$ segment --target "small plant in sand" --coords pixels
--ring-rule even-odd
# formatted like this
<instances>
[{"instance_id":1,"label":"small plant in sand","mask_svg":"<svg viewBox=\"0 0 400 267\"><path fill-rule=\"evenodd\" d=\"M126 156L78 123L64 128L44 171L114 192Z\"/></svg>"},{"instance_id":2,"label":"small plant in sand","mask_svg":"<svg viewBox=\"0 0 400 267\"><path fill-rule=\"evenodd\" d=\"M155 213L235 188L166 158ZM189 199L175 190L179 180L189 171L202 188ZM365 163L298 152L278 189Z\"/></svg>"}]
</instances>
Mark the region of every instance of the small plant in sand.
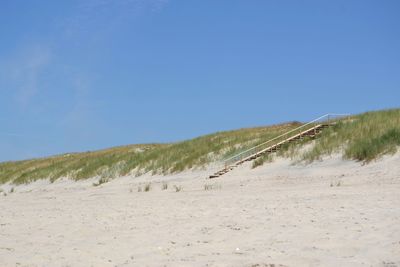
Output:
<instances>
[{"instance_id":1,"label":"small plant in sand","mask_svg":"<svg viewBox=\"0 0 400 267\"><path fill-rule=\"evenodd\" d=\"M139 185L137 191L140 192L142 192L142 187L140 186Z\"/></svg>"},{"instance_id":2,"label":"small plant in sand","mask_svg":"<svg viewBox=\"0 0 400 267\"><path fill-rule=\"evenodd\" d=\"M151 185L152 184L148 183L144 186L144 192L149 192L151 189Z\"/></svg>"},{"instance_id":3,"label":"small plant in sand","mask_svg":"<svg viewBox=\"0 0 400 267\"><path fill-rule=\"evenodd\" d=\"M341 181L337 181L336 183L332 182L330 183L330 187L334 187L335 186L340 187L342 183Z\"/></svg>"},{"instance_id":4,"label":"small plant in sand","mask_svg":"<svg viewBox=\"0 0 400 267\"><path fill-rule=\"evenodd\" d=\"M273 156L269 154L266 154L262 156L253 161L252 167L253 169L262 165L263 165L263 164L268 162L268 163L273 161Z\"/></svg>"},{"instance_id":5,"label":"small plant in sand","mask_svg":"<svg viewBox=\"0 0 400 267\"><path fill-rule=\"evenodd\" d=\"M183 187L181 186L174 185L175 192L179 192L183 190Z\"/></svg>"},{"instance_id":6,"label":"small plant in sand","mask_svg":"<svg viewBox=\"0 0 400 267\"><path fill-rule=\"evenodd\" d=\"M213 190L221 190L222 186L219 184L205 184L204 186L204 190L206 191Z\"/></svg>"},{"instance_id":7,"label":"small plant in sand","mask_svg":"<svg viewBox=\"0 0 400 267\"><path fill-rule=\"evenodd\" d=\"M167 190L168 188L168 183L165 183L165 181L162 185L162 190Z\"/></svg>"},{"instance_id":8,"label":"small plant in sand","mask_svg":"<svg viewBox=\"0 0 400 267\"><path fill-rule=\"evenodd\" d=\"M107 182L108 182L108 179L104 177L101 177L98 181L98 182L93 183L93 186L98 186Z\"/></svg>"},{"instance_id":9,"label":"small plant in sand","mask_svg":"<svg viewBox=\"0 0 400 267\"><path fill-rule=\"evenodd\" d=\"M7 196L6 192L2 191L4 190L0 188L0 196L3 195L3 196Z\"/></svg>"},{"instance_id":10,"label":"small plant in sand","mask_svg":"<svg viewBox=\"0 0 400 267\"><path fill-rule=\"evenodd\" d=\"M13 186L10 191L10 193L14 193L15 192L15 188Z\"/></svg>"}]
</instances>

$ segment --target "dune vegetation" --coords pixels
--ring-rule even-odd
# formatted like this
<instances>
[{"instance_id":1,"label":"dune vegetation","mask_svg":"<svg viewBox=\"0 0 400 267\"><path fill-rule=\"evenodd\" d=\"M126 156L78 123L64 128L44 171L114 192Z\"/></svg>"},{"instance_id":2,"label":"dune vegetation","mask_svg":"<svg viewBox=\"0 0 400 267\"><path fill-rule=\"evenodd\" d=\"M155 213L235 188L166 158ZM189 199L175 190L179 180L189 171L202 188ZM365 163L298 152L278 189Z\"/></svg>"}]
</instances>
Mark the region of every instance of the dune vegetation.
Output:
<instances>
[{"instance_id":1,"label":"dune vegetation","mask_svg":"<svg viewBox=\"0 0 400 267\"><path fill-rule=\"evenodd\" d=\"M331 155L333 153L342 153L344 159L360 161L364 163L367 163L384 155L395 153L400 145L400 109L387 110L368 112L338 120L336 124L322 132L309 149L304 150L304 145L310 143L311 139L307 138L301 141L284 145L280 151L273 155L265 155L253 161L253 168L261 166L265 163L273 161L275 157L283 157L290 158L296 162L310 163L316 160L320 160L325 156Z\"/></svg>"},{"instance_id":2,"label":"dune vegetation","mask_svg":"<svg viewBox=\"0 0 400 267\"><path fill-rule=\"evenodd\" d=\"M344 158L367 162L389 153L395 153L400 145L400 109L388 110L364 113L350 118L350 122L341 121L333 127L322 133L320 137L316 141L312 149L301 155L302 160L310 162L321 158L322 156L331 154L335 152L342 152Z\"/></svg>"},{"instance_id":3,"label":"dune vegetation","mask_svg":"<svg viewBox=\"0 0 400 267\"><path fill-rule=\"evenodd\" d=\"M102 184L115 177L127 175L140 175L145 173L162 174L177 173L188 169L204 167L208 164L221 161L239 152L266 141L302 125L299 121L277 125L220 132L181 142L166 144L152 144L130 145L90 152L65 154L52 157L11 162L0 163L0 183L11 182L15 184L27 183L39 179L48 179L52 181L64 177L76 180L99 177L99 181L96 185ZM315 140L313 146L303 152L301 148L310 141L306 139L286 146L275 156L296 158L301 161L308 163L333 153L343 153L344 158L368 162L382 155L395 152L400 144L400 109L392 109L365 113L341 120L334 126L327 129ZM253 167L261 166L266 162L271 162L274 158L267 154L253 162Z\"/></svg>"},{"instance_id":4,"label":"dune vegetation","mask_svg":"<svg viewBox=\"0 0 400 267\"><path fill-rule=\"evenodd\" d=\"M299 126L299 122L293 122L273 126L250 128L220 132L203 136L186 141L168 144L149 144L124 146L96 151L80 153L73 153L44 158L0 163L0 183L11 182L17 184L25 183L41 179L49 179L53 181L62 177L66 177L76 180L99 177L97 185L116 177L131 174L138 175L149 172L156 174L164 174L180 172L187 169L203 167L209 163L221 160L247 148L251 147Z\"/></svg>"}]
</instances>

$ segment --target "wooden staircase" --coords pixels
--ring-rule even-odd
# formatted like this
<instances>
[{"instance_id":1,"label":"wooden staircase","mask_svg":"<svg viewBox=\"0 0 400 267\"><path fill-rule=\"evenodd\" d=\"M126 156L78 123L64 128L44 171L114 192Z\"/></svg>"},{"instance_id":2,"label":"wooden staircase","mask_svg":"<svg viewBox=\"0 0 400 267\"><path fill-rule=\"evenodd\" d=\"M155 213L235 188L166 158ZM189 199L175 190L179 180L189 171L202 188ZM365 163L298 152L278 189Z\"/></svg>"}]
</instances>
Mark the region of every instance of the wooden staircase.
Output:
<instances>
[{"instance_id":1,"label":"wooden staircase","mask_svg":"<svg viewBox=\"0 0 400 267\"><path fill-rule=\"evenodd\" d=\"M219 177L234 169L244 163L250 161L257 159L257 158L266 154L270 154L274 153L278 151L286 144L294 142L301 140L305 138L314 138L318 135L325 129L333 125L333 123L325 123L323 124L318 124L308 129L287 138L279 142L269 146L254 153L238 160L232 164L229 165L225 164L224 168L209 176L210 179Z\"/></svg>"}]
</instances>

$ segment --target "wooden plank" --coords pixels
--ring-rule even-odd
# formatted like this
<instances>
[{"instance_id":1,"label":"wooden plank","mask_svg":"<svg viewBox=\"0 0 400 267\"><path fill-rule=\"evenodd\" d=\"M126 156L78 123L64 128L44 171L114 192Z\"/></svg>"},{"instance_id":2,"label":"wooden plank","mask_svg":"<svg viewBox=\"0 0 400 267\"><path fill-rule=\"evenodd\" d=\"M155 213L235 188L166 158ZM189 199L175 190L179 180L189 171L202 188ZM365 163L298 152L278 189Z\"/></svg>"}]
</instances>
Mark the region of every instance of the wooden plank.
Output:
<instances>
[{"instance_id":1,"label":"wooden plank","mask_svg":"<svg viewBox=\"0 0 400 267\"><path fill-rule=\"evenodd\" d=\"M326 124L320 124L313 127L288 138L276 144L270 146L246 157L240 160L236 161L233 165L229 166L218 172L213 175L210 175L209 178L216 178L232 170L245 162L254 160L262 155L267 153L271 153L275 152L279 150L281 146L287 143L293 142L303 138L306 136L313 138L318 134L324 129L328 127L330 127L330 125Z\"/></svg>"}]
</instances>

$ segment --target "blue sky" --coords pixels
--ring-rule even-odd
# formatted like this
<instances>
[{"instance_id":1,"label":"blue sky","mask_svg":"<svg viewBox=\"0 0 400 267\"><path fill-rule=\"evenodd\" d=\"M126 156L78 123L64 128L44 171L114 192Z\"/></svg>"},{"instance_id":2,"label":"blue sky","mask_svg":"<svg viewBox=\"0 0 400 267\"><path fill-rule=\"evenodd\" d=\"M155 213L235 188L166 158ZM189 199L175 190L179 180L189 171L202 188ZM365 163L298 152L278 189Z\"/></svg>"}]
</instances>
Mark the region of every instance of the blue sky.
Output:
<instances>
[{"instance_id":1,"label":"blue sky","mask_svg":"<svg viewBox=\"0 0 400 267\"><path fill-rule=\"evenodd\" d=\"M0 5L0 161L30 158L66 152L91 150L125 144L178 141L217 131L296 120L305 121L329 112L354 113L400 106L400 2L396 0L379 1L357 0L333 1L223 0L219 1L165 0L91 0L45 1L3 0Z\"/></svg>"}]
</instances>

